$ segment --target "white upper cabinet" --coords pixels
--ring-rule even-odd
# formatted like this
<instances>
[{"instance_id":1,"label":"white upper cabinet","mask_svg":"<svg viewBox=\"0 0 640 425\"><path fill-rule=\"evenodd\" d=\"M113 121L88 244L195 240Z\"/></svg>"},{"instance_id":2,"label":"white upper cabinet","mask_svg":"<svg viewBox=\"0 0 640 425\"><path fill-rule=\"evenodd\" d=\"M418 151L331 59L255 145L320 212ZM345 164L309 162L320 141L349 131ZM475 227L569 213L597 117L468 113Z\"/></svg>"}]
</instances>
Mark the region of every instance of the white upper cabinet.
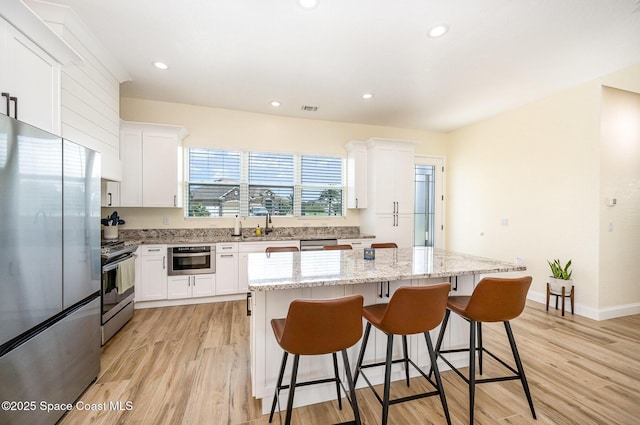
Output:
<instances>
[{"instance_id":1,"label":"white upper cabinet","mask_svg":"<svg viewBox=\"0 0 640 425\"><path fill-rule=\"evenodd\" d=\"M349 142L345 147L348 153L347 162L347 208L367 208L367 148L365 142Z\"/></svg>"},{"instance_id":2,"label":"white upper cabinet","mask_svg":"<svg viewBox=\"0 0 640 425\"><path fill-rule=\"evenodd\" d=\"M121 126L121 139L120 154L123 166L122 173L122 181L120 187L120 205L124 207L182 207L182 141L186 134L186 130L182 127L163 125L123 122Z\"/></svg>"},{"instance_id":3,"label":"white upper cabinet","mask_svg":"<svg viewBox=\"0 0 640 425\"><path fill-rule=\"evenodd\" d=\"M60 134L60 65L56 60L30 40L30 39L8 22L0 18L0 75L0 92L9 94L0 98L0 112L37 127L55 134ZM7 97L11 99L7 110Z\"/></svg>"}]
</instances>

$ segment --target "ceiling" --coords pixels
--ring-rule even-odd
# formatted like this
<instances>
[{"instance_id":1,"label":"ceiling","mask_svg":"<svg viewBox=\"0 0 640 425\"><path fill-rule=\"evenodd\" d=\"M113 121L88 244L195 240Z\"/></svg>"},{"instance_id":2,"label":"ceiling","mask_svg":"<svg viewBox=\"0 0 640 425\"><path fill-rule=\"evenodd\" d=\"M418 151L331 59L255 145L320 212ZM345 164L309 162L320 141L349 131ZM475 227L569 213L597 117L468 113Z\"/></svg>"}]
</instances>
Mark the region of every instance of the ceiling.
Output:
<instances>
[{"instance_id":1,"label":"ceiling","mask_svg":"<svg viewBox=\"0 0 640 425\"><path fill-rule=\"evenodd\" d=\"M133 78L120 87L123 96L304 118L443 131L449 131L640 62L640 0L319 0L313 9L304 9L293 0L51 0L71 7ZM426 34L430 27L442 22L451 28L445 36L434 40ZM167 62L169 69L163 72L151 65L155 61ZM314 112L301 110L303 105L319 108ZM363 100L363 93L373 93L373 99ZM271 106L273 99L282 103L278 108Z\"/></svg>"}]
</instances>

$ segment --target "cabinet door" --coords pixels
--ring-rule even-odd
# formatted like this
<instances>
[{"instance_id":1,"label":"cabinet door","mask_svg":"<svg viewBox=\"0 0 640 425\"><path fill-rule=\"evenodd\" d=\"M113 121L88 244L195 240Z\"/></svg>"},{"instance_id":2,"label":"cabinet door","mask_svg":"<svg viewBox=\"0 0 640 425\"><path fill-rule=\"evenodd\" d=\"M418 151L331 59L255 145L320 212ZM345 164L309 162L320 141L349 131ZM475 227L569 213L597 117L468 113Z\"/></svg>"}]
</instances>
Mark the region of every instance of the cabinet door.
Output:
<instances>
[{"instance_id":1,"label":"cabinet door","mask_svg":"<svg viewBox=\"0 0 640 425\"><path fill-rule=\"evenodd\" d=\"M248 252L239 252L238 273L238 290L240 293L244 292L248 292Z\"/></svg>"},{"instance_id":2,"label":"cabinet door","mask_svg":"<svg viewBox=\"0 0 640 425\"><path fill-rule=\"evenodd\" d=\"M367 151L365 145L355 147L348 152L347 167L347 208L367 208Z\"/></svg>"},{"instance_id":3,"label":"cabinet door","mask_svg":"<svg viewBox=\"0 0 640 425\"><path fill-rule=\"evenodd\" d=\"M32 42L13 26L3 21L5 29L6 52L2 59L6 68L6 80L2 80L2 91L8 92L13 96L17 97L18 119L55 134L60 134L60 71L59 64L50 56ZM11 116L14 116L14 109L12 104ZM8 87L4 87L5 82L8 82Z\"/></svg>"},{"instance_id":4,"label":"cabinet door","mask_svg":"<svg viewBox=\"0 0 640 425\"><path fill-rule=\"evenodd\" d=\"M237 252L233 253L222 253L216 254L216 289L215 294L217 295L234 294L239 293L238 276L238 269L239 255Z\"/></svg>"},{"instance_id":5,"label":"cabinet door","mask_svg":"<svg viewBox=\"0 0 640 425\"><path fill-rule=\"evenodd\" d=\"M401 214L413 214L414 194L415 191L414 186L415 173L414 166L414 153L412 149L402 148L398 148L394 153L394 182L396 209L396 213Z\"/></svg>"},{"instance_id":6,"label":"cabinet door","mask_svg":"<svg viewBox=\"0 0 640 425\"><path fill-rule=\"evenodd\" d=\"M373 148L372 155L372 162L373 166L369 171L372 178L369 180L374 184L369 190L375 192L375 212L381 214L390 214L395 213L396 192L395 175L394 166L395 168L395 153L394 149L384 146Z\"/></svg>"},{"instance_id":7,"label":"cabinet door","mask_svg":"<svg viewBox=\"0 0 640 425\"><path fill-rule=\"evenodd\" d=\"M178 195L177 190L178 186L177 139L175 135L158 134L147 132L143 132L142 163L142 207L178 207Z\"/></svg>"},{"instance_id":8,"label":"cabinet door","mask_svg":"<svg viewBox=\"0 0 640 425\"><path fill-rule=\"evenodd\" d=\"M124 128L120 134L120 153L122 161L122 181L120 185L120 204L124 207L142 207L142 201L142 131L128 128Z\"/></svg>"},{"instance_id":9,"label":"cabinet door","mask_svg":"<svg viewBox=\"0 0 640 425\"><path fill-rule=\"evenodd\" d=\"M139 256L141 274L138 287L136 287L135 293L136 301L161 300L167 299L167 275L166 252L165 247L165 254L159 255L143 256Z\"/></svg>"},{"instance_id":10,"label":"cabinet door","mask_svg":"<svg viewBox=\"0 0 640 425\"><path fill-rule=\"evenodd\" d=\"M120 186L119 182L107 181L103 180L101 183L101 207L120 207Z\"/></svg>"},{"instance_id":11,"label":"cabinet door","mask_svg":"<svg viewBox=\"0 0 640 425\"><path fill-rule=\"evenodd\" d=\"M167 282L167 291L168 299L175 299L190 298L192 295L192 276L184 275L186 276L172 276L168 277Z\"/></svg>"},{"instance_id":12,"label":"cabinet door","mask_svg":"<svg viewBox=\"0 0 640 425\"><path fill-rule=\"evenodd\" d=\"M201 275L192 275L192 297L198 297L211 296L215 295L216 274L203 274Z\"/></svg>"}]
</instances>

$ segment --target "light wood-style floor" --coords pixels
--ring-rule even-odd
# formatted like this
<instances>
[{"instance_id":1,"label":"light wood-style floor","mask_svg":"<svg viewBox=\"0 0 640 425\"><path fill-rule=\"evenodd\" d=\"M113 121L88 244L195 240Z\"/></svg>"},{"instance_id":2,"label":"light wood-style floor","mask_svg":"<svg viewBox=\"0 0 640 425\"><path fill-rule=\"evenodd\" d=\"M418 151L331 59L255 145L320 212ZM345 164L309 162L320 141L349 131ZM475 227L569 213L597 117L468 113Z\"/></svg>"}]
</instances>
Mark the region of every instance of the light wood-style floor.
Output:
<instances>
[{"instance_id":1,"label":"light wood-style floor","mask_svg":"<svg viewBox=\"0 0 640 425\"><path fill-rule=\"evenodd\" d=\"M261 416L260 403L251 398L249 364L249 318L245 316L245 301L152 309L136 310L133 320L103 348L100 377L80 399L87 403L106 403L107 410L71 411L62 419L61 424L134 424L138 425L179 424L222 424L267 425L269 416ZM640 315L599 322L568 314L564 319L555 309L546 313L542 304L530 302L522 316L511 322L531 389L539 420L533 421L519 381L481 384L476 391L475 424L640 424ZM445 424L439 399L433 397L390 407L389 424ZM348 404L340 411L334 401L295 409L293 423L301 425L331 424L353 419ZM442 373L453 424L468 424L467 386L452 371ZM484 324L483 331L485 346L500 355L508 355L508 344L501 324ZM380 406L368 388L357 390L363 422L367 424L380 424ZM394 383L392 397L421 389L423 383L415 377L409 390L403 383ZM503 371L486 359L484 376L497 376ZM109 409L109 402L122 402L123 410Z\"/></svg>"}]
</instances>

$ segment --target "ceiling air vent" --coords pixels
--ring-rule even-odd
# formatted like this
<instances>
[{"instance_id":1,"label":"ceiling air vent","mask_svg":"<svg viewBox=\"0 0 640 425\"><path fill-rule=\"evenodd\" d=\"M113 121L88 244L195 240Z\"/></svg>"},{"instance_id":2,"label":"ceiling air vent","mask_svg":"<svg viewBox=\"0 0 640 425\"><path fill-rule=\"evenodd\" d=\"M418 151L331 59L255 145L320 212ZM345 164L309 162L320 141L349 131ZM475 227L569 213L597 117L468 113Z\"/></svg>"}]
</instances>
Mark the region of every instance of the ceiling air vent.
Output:
<instances>
[{"instance_id":1,"label":"ceiling air vent","mask_svg":"<svg viewBox=\"0 0 640 425\"><path fill-rule=\"evenodd\" d=\"M308 111L313 112L317 111L318 107L316 106L312 106L304 105L300 108L304 111Z\"/></svg>"}]
</instances>

